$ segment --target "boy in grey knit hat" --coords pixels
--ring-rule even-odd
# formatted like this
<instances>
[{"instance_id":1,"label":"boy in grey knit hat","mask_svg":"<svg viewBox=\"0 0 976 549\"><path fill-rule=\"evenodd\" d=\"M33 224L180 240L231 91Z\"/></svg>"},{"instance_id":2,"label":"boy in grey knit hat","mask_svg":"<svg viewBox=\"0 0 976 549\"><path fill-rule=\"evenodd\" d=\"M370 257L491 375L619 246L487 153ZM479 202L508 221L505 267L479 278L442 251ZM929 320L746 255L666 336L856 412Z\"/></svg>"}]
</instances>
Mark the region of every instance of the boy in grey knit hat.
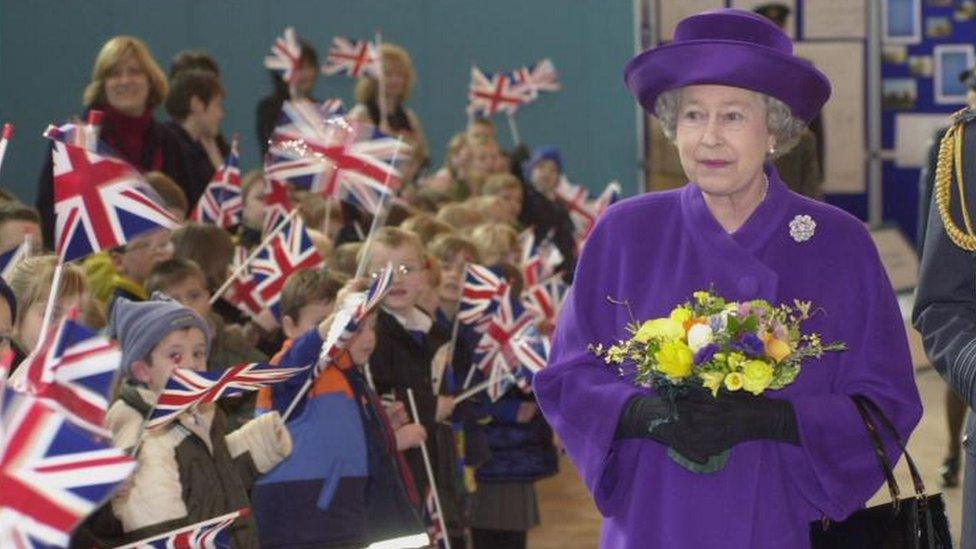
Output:
<instances>
[{"instance_id":1,"label":"boy in grey knit hat","mask_svg":"<svg viewBox=\"0 0 976 549\"><path fill-rule=\"evenodd\" d=\"M115 302L108 332L119 341L122 349L123 382L118 397L105 418L117 447L138 449L139 467L126 488L110 501L108 517L100 520L92 533L104 543L127 543L157 535L249 506L248 491L258 476L270 470L291 453L292 439L277 413L267 414L252 420L230 434L226 434L226 415L212 403L197 405L158 429L143 429L145 421L173 371L178 367L206 372L211 330L206 321L192 310L168 299L140 302L120 298ZM259 547L256 526L251 516L241 516L230 529L234 547Z\"/></svg>"}]
</instances>

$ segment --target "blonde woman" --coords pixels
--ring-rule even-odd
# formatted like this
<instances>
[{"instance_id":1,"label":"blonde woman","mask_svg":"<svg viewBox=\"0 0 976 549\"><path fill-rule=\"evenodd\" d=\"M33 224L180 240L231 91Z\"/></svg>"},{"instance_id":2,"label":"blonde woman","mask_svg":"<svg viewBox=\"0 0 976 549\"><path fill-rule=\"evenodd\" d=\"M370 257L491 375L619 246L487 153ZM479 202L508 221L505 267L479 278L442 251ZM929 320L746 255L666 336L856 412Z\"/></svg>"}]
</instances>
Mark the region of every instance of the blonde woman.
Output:
<instances>
[{"instance_id":1,"label":"blonde woman","mask_svg":"<svg viewBox=\"0 0 976 549\"><path fill-rule=\"evenodd\" d=\"M429 148L420 120L413 110L405 106L405 102L410 98L417 76L409 53L403 47L389 43L382 43L381 50L383 73L383 104L386 114L386 120L381 121L380 84L377 79L370 76L363 76L357 84L355 92L357 104L349 113L350 118L370 123L379 127L385 133L402 137L412 148L412 155L402 170L404 181L410 183L429 160Z\"/></svg>"},{"instance_id":2,"label":"blonde woman","mask_svg":"<svg viewBox=\"0 0 976 549\"><path fill-rule=\"evenodd\" d=\"M168 91L166 77L144 42L132 36L116 36L104 44L95 60L91 81L83 91L83 104L86 111L93 109L103 111L104 115L99 138L119 157L143 172L161 171L177 182L186 193L192 205L202 192L186 188L189 180L183 151L176 135L168 128L154 119L154 109L165 101ZM48 154L39 179L37 207L41 214L46 247L53 248L54 221L52 160Z\"/></svg>"}]
</instances>

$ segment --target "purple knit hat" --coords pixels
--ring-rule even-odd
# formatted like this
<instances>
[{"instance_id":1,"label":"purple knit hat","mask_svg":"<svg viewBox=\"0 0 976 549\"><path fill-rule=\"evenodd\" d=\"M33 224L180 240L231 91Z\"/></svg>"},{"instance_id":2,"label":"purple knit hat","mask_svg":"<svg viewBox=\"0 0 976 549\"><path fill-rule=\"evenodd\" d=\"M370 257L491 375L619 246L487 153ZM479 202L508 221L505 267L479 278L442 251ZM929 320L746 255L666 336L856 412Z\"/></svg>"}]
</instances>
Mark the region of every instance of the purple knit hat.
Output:
<instances>
[{"instance_id":1,"label":"purple knit hat","mask_svg":"<svg viewBox=\"0 0 976 549\"><path fill-rule=\"evenodd\" d=\"M696 84L717 84L753 90L776 98L788 105L794 116L808 122L813 119L830 96L831 86L826 76L809 62L794 55L792 42L782 30L762 16L741 9L719 9L687 17L677 24L673 42L639 54L626 65L624 75L625 83L646 111L653 113L656 99L662 92Z\"/></svg>"}]
</instances>

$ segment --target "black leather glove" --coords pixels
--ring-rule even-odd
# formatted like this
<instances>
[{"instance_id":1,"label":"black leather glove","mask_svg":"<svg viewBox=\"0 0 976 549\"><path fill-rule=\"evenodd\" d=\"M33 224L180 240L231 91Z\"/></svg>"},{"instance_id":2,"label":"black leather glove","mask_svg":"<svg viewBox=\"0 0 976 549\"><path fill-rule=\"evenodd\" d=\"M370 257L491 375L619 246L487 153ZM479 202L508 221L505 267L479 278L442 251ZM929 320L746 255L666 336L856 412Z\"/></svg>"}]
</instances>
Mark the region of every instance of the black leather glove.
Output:
<instances>
[{"instance_id":1,"label":"black leather glove","mask_svg":"<svg viewBox=\"0 0 976 549\"><path fill-rule=\"evenodd\" d=\"M701 463L741 442L753 440L772 440L799 445L798 429L792 404L788 401L756 396L744 392L720 393L716 399L707 394L694 393L675 401L676 419L672 419L670 401L655 397L636 397L629 401L618 425L616 438L644 437L653 439L672 448L692 460Z\"/></svg>"}]
</instances>

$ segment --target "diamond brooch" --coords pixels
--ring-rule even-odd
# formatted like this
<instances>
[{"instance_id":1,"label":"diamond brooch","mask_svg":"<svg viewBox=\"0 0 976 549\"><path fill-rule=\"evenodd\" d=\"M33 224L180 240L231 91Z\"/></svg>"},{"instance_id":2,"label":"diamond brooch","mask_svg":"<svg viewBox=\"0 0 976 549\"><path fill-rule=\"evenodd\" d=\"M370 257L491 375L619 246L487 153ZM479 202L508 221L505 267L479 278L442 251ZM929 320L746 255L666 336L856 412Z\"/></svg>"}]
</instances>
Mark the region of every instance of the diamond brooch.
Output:
<instances>
[{"instance_id":1,"label":"diamond brooch","mask_svg":"<svg viewBox=\"0 0 976 549\"><path fill-rule=\"evenodd\" d=\"M809 240L814 235L816 228L816 222L808 215L796 215L789 224L790 235L797 243Z\"/></svg>"}]
</instances>

